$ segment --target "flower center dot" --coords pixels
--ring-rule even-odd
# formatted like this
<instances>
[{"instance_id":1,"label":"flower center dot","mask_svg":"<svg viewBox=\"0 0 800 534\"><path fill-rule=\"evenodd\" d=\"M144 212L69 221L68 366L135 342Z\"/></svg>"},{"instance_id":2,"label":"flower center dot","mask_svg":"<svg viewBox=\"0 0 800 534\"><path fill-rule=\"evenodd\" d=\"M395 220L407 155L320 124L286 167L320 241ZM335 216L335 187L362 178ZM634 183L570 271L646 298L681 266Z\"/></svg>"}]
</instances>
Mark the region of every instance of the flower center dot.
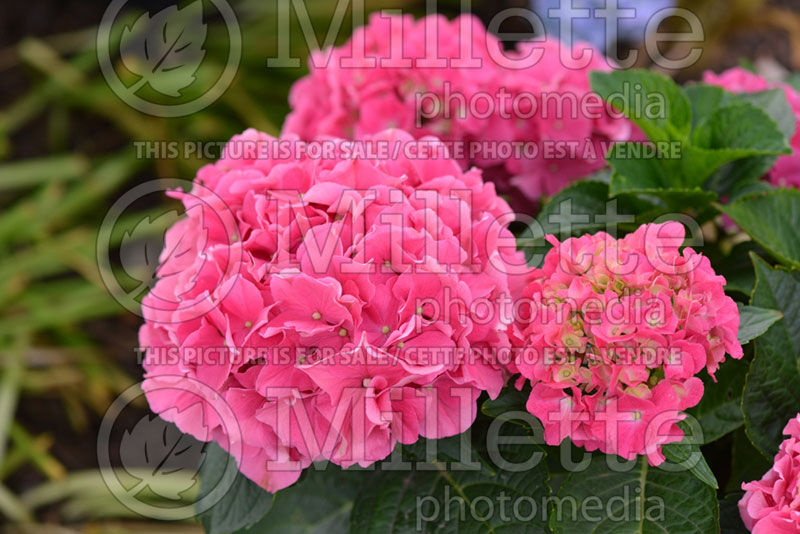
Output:
<instances>
[{"instance_id":1,"label":"flower center dot","mask_svg":"<svg viewBox=\"0 0 800 534\"><path fill-rule=\"evenodd\" d=\"M320 312L316 311L312 314L312 319L317 320L321 319L322 316Z\"/></svg>"}]
</instances>

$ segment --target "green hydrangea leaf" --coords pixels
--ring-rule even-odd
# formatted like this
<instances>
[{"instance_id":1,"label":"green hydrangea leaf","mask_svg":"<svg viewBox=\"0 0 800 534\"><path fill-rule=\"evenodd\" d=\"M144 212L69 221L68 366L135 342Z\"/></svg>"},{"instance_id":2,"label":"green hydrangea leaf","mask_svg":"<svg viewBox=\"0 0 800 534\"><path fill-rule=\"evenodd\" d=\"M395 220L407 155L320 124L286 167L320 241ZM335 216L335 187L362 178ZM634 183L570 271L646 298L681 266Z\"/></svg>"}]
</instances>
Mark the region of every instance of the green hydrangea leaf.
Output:
<instances>
[{"instance_id":1,"label":"green hydrangea leaf","mask_svg":"<svg viewBox=\"0 0 800 534\"><path fill-rule=\"evenodd\" d=\"M228 488L215 504L202 514L200 519L207 534L229 534L254 524L266 514L272 507L274 495L267 492L235 469L231 469L231 465L235 466L235 460L215 443L211 443L206 447L205 456L200 469L201 484L198 500L222 488Z\"/></svg>"},{"instance_id":2,"label":"green hydrangea leaf","mask_svg":"<svg viewBox=\"0 0 800 534\"><path fill-rule=\"evenodd\" d=\"M298 483L276 493L273 506L258 522L247 528L240 530L235 534L346 534L350 532L350 516L354 500L371 473L353 469L343 470L333 464L329 464L323 469L316 465L307 470Z\"/></svg>"},{"instance_id":3,"label":"green hydrangea leaf","mask_svg":"<svg viewBox=\"0 0 800 534\"><path fill-rule=\"evenodd\" d=\"M562 190L547 201L542 208L537 218L545 234L552 234L562 238L608 230L607 221L616 220L620 229L631 231L637 227L636 215L656 208L652 203L628 196L614 200L609 200L609 184L591 180L581 180Z\"/></svg>"},{"instance_id":4,"label":"green hydrangea leaf","mask_svg":"<svg viewBox=\"0 0 800 534\"><path fill-rule=\"evenodd\" d=\"M738 335L738 340L742 345L746 344L765 333L771 325L778 321L783 317L780 311L776 310L761 308L754 306L739 305L740 323Z\"/></svg>"},{"instance_id":5,"label":"green hydrangea leaf","mask_svg":"<svg viewBox=\"0 0 800 534\"><path fill-rule=\"evenodd\" d=\"M517 438L518 443L500 444L492 451L472 452L470 461L477 464L478 469L468 469L437 461L422 467L417 465L413 470L382 471L376 472L358 495L352 513L351 532L362 534L387 534L423 532L496 533L516 532L537 534L549 532L545 515L541 509L550 493L544 451L522 427L505 423L502 435ZM539 507L533 517L523 518L513 512L513 503L524 500ZM510 468L510 464L517 464L521 469ZM523 512L527 515L532 508L526 507ZM524 465L538 459L534 465ZM509 465L497 465L502 461Z\"/></svg>"},{"instance_id":6,"label":"green hydrangea leaf","mask_svg":"<svg viewBox=\"0 0 800 534\"><path fill-rule=\"evenodd\" d=\"M800 234L797 230L800 226L800 191L793 189L775 189L768 192L748 196L726 205L718 206L720 210L728 216L770 254L787 266L800 268Z\"/></svg>"},{"instance_id":7,"label":"green hydrangea leaf","mask_svg":"<svg viewBox=\"0 0 800 534\"><path fill-rule=\"evenodd\" d=\"M684 432L684 438L681 442L665 444L662 448L662 453L668 461L681 466L686 469L701 481L714 489L718 489L719 485L712 471L700 450L700 436L702 432L696 420L687 419L678 423Z\"/></svg>"},{"instance_id":8,"label":"green hydrangea leaf","mask_svg":"<svg viewBox=\"0 0 800 534\"><path fill-rule=\"evenodd\" d=\"M796 415L800 404L800 301L797 297L800 292L800 272L780 268L773 268L760 258L752 254L756 275L756 281L751 305L780 311L784 317L776 322L754 342L754 358L746 380L742 404L747 434L755 446L765 457L770 458L776 453L782 440L782 430L788 420Z\"/></svg>"},{"instance_id":9,"label":"green hydrangea leaf","mask_svg":"<svg viewBox=\"0 0 800 534\"><path fill-rule=\"evenodd\" d=\"M602 72L596 71L589 74L593 91L620 111L642 129L651 141L668 141L688 138L691 127L691 105L685 93L673 80L662 74L651 71L639 70L626 70L622 71Z\"/></svg>"},{"instance_id":10,"label":"green hydrangea leaf","mask_svg":"<svg viewBox=\"0 0 800 534\"><path fill-rule=\"evenodd\" d=\"M704 373L700 376L704 384L704 394L699 404L686 411L698 421L703 431L703 444L713 442L741 427L744 423L744 418L741 407L742 395L750 361L728 358L720 367L715 375L716 383L709 374Z\"/></svg>"},{"instance_id":11,"label":"green hydrangea leaf","mask_svg":"<svg viewBox=\"0 0 800 534\"><path fill-rule=\"evenodd\" d=\"M749 102L741 101L729 106L718 109L707 118L692 134L692 144L698 147L714 150L714 163L720 161L718 165L751 156L765 156L791 153L791 148L788 144L787 137L781 130L779 126L764 110Z\"/></svg>"},{"instance_id":12,"label":"green hydrangea leaf","mask_svg":"<svg viewBox=\"0 0 800 534\"><path fill-rule=\"evenodd\" d=\"M717 534L719 530L719 507L714 489L687 471L670 472L657 467L650 466L645 458L640 457L629 465L629 469L625 471L610 469L605 455L595 454L586 470L571 474L560 488L556 508L551 516L551 528L555 534L592 534L600 532L613 532L617 534L640 534L661 532L687 534Z\"/></svg>"}]
</instances>

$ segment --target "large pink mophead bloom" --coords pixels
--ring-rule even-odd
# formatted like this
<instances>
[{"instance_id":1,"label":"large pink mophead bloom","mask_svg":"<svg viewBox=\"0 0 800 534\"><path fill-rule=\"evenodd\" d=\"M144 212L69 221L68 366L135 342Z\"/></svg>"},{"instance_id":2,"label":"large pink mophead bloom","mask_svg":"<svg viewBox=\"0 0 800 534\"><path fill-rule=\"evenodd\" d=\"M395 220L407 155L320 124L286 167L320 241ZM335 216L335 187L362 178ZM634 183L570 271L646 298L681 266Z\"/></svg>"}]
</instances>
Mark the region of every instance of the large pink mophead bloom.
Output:
<instances>
[{"instance_id":1,"label":"large pink mophead bloom","mask_svg":"<svg viewBox=\"0 0 800 534\"><path fill-rule=\"evenodd\" d=\"M429 16L415 21L413 17L376 14L343 45L312 53L309 62L310 73L294 85L288 98L292 109L282 130L309 140L321 134L356 139L389 128L403 128L418 138L432 134L453 144L453 155L466 167L474 164L485 170L484 176L496 182L503 193L520 192L534 202L541 196L553 194L571 182L606 166L604 158L611 142L630 139L632 127L628 121L612 117L598 96L591 92L588 73L592 70L610 70L609 61L597 50L583 43L570 50L555 39L522 43L509 52L474 16L462 16L450 21L441 16Z\"/></svg>"},{"instance_id":2,"label":"large pink mophead bloom","mask_svg":"<svg viewBox=\"0 0 800 534\"><path fill-rule=\"evenodd\" d=\"M704 73L703 81L708 84L718 86L735 93L752 93L775 89L782 89L792 109L799 126L800 124L800 93L789 84L769 82L757 74L740 67L736 67L719 74L708 72ZM765 177L774 185L781 187L800 187L800 128L796 127L795 132L790 141L793 153L789 155L780 156L772 168Z\"/></svg>"},{"instance_id":3,"label":"large pink mophead bloom","mask_svg":"<svg viewBox=\"0 0 800 534\"><path fill-rule=\"evenodd\" d=\"M739 504L740 513L746 527L755 534L800 534L800 413L794 418L789 421L782 433L790 437L783 441L775 458L773 467L767 472L761 480L742 484L745 493Z\"/></svg>"},{"instance_id":4,"label":"large pink mophead bloom","mask_svg":"<svg viewBox=\"0 0 800 534\"><path fill-rule=\"evenodd\" d=\"M736 303L724 294L724 278L715 274L708 259L689 248L679 249L684 239L684 227L680 223L647 224L619 240L603 232L562 241L548 237L553 246L521 297L512 339L521 348L511 369L533 385L526 408L543 423L547 444L556 445L568 437L577 445L630 459L644 453L654 466L662 462L661 445L682 439L683 433L676 423L686 417L681 412L697 404L703 395L703 383L697 375L704 368L713 374L727 354L740 359L743 351L737 339L739 316Z\"/></svg>"},{"instance_id":5,"label":"large pink mophead bloom","mask_svg":"<svg viewBox=\"0 0 800 534\"><path fill-rule=\"evenodd\" d=\"M234 453L242 473L272 492L292 484L312 461L329 460L342 466L367 465L387 457L396 444L460 434L473 423L478 396L484 391L495 398L507 377L496 355L509 349L510 310L502 311L521 290L525 261L506 226L513 220L509 207L475 169L464 172L456 162L443 155L424 157L424 149L442 148L437 139L418 141L400 130L378 133L359 145L337 139L321 139L315 147L288 136L278 142L269 136L250 129L229 142L222 159L199 170L191 192L174 192L186 207L187 215L168 232L157 284L143 302L146 322L140 332L140 344L147 349L145 390L152 409L198 439L213 440ZM239 431L233 432L214 404L217 400L230 408ZM198 383L213 392L198 403Z\"/></svg>"}]
</instances>

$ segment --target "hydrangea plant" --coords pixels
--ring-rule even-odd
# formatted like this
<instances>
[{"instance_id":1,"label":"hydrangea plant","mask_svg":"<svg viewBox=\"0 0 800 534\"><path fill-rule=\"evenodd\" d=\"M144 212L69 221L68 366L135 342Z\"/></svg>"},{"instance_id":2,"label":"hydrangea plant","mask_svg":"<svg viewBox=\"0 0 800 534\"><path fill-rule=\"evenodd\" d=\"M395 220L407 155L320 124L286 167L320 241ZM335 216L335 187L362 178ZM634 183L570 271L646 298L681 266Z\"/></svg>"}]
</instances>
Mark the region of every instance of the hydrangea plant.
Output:
<instances>
[{"instance_id":1,"label":"hydrangea plant","mask_svg":"<svg viewBox=\"0 0 800 534\"><path fill-rule=\"evenodd\" d=\"M500 46L475 19L397 19L375 18L342 47L319 53L290 96L292 110L279 140L251 129L231 140L222 159L199 170L192 192L176 191L188 214L169 232L156 286L145 300L140 342L147 349L145 390L151 408L186 433L211 444L203 460L200 499L212 495L231 460L239 471L201 521L208 533L465 531L714 533L722 531L799 532L797 413L800 400L800 237L800 192L792 188L796 142L796 92L737 70L682 87L655 71L611 70L604 60L575 70L560 66L556 42L520 43L507 58L541 50L541 63L518 71L489 60L472 67L425 68L410 60L426 60L425 29L436 28L440 49L454 57L461 48L456 32L468 27L484 61ZM549 91L600 100L599 117L557 120L505 118L497 87L540 96ZM597 157L486 158L457 155L454 142L525 142L541 147L557 139L607 142ZM492 95L490 115L431 116L421 123L420 90L442 103L445 80L465 96ZM394 58L388 35L403 37L403 63L371 67L353 51L359 42L380 59ZM775 458L756 483L741 465ZM531 200L520 214L510 209L520 189ZM350 70L322 58L355 60ZM199 405L192 393L210 390Z\"/></svg>"}]
</instances>

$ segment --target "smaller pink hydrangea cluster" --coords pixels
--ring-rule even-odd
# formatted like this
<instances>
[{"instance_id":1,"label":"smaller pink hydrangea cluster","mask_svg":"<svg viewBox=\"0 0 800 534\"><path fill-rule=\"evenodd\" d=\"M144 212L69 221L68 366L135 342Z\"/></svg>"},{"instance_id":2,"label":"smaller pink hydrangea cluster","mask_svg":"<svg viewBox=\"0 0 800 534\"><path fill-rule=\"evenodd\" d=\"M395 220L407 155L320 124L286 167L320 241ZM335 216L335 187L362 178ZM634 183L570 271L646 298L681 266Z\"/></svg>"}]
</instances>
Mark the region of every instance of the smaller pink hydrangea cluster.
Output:
<instances>
[{"instance_id":1,"label":"smaller pink hydrangea cluster","mask_svg":"<svg viewBox=\"0 0 800 534\"><path fill-rule=\"evenodd\" d=\"M775 458L773 467L767 472L761 480L742 484L742 488L746 492L739 504L740 513L746 528L755 534L800 534L800 413L794 418L789 421L782 433L790 437L783 441Z\"/></svg>"},{"instance_id":2,"label":"smaller pink hydrangea cluster","mask_svg":"<svg viewBox=\"0 0 800 534\"><path fill-rule=\"evenodd\" d=\"M326 134L355 140L388 128L400 128L419 138L431 134L460 147L452 152L465 168L474 164L485 170L484 176L496 182L501 192L521 191L529 199L536 202L541 194L551 195L575 180L604 167L609 143L629 139L633 132L629 121L612 117L603 101L591 91L588 73L592 70L610 70L609 61L597 50L583 43L568 51L557 39L522 43L509 52L474 16L462 16L450 21L441 16L429 16L421 19L375 14L344 45L312 53L309 63L310 74L295 83L288 98L292 109L282 131L307 140Z\"/></svg>"},{"instance_id":3,"label":"smaller pink hydrangea cluster","mask_svg":"<svg viewBox=\"0 0 800 534\"><path fill-rule=\"evenodd\" d=\"M736 67L719 74L711 72L706 72L703 77L703 81L708 84L718 86L735 93L750 93L776 89L783 90L796 118L798 126L800 126L800 93L789 84L769 82L757 74L740 67ZM774 185L782 187L800 187L800 127L796 128L795 133L789 142L794 152L790 155L780 156L775 164L765 177Z\"/></svg>"},{"instance_id":4,"label":"smaller pink hydrangea cluster","mask_svg":"<svg viewBox=\"0 0 800 534\"><path fill-rule=\"evenodd\" d=\"M518 386L527 378L533 385L526 408L543 423L547 443L555 446L568 436L577 445L630 459L644 453L655 466L664 460L660 448L663 444L682 440L683 433L676 423L686 417L681 412L697 404L703 395L703 383L696 375L704 368L713 375L727 354L740 359L743 353L737 338L740 317L735 302L724 294L724 278L715 274L708 259L688 247L680 251L685 231L680 223L647 224L619 240L603 232L561 242L549 235L553 247L546 256L543 267L535 271L520 300L513 336L520 348L511 371L522 373Z\"/></svg>"},{"instance_id":5,"label":"smaller pink hydrangea cluster","mask_svg":"<svg viewBox=\"0 0 800 534\"><path fill-rule=\"evenodd\" d=\"M510 209L476 168L465 172L452 159L405 156L441 142L431 137L418 141L401 131L385 131L365 140L376 147L385 146L389 155L358 156L353 142L321 138L321 157L314 157L310 145L291 137L278 140L250 129L227 144L222 159L199 170L192 191L173 193L185 204L187 216L169 230L156 285L142 302L146 322L140 330L140 345L146 349L144 390L153 411L201 440L215 440L237 459L241 472L271 492L290 485L311 462L328 459L341 466L368 465L389 455L397 443L412 443L420 437L439 438L464 432L475 418L477 397L484 391L496 398L507 375L494 353L508 351L510 315L501 313L501 302L517 297L522 285L511 272L528 270L506 225L514 219Z\"/></svg>"}]
</instances>

